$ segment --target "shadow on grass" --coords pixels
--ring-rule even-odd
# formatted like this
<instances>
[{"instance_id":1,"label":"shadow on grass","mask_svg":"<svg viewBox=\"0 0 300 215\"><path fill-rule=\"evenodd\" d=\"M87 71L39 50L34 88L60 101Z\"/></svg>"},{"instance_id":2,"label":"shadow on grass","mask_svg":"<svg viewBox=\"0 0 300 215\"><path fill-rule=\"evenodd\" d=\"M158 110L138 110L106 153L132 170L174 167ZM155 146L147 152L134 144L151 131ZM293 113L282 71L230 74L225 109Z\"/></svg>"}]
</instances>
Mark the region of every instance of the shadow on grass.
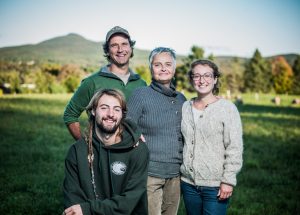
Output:
<instances>
[{"instance_id":1,"label":"shadow on grass","mask_svg":"<svg viewBox=\"0 0 300 215\"><path fill-rule=\"evenodd\" d=\"M238 186L235 188L234 195L231 202L231 206L228 214L299 214L300 210L299 204L300 188L299 184L300 178L300 174L298 170L300 165L300 159L299 154L300 146L295 137L286 138L285 141L276 139L276 135L267 137L263 137L252 135L245 135L244 163L242 170L238 176Z\"/></svg>"},{"instance_id":2,"label":"shadow on grass","mask_svg":"<svg viewBox=\"0 0 300 215\"><path fill-rule=\"evenodd\" d=\"M0 208L1 214L61 214L62 210L62 193L61 189L63 180L64 162L64 158L68 148L74 141L70 136L62 120L62 113L58 114L51 112L54 107L63 110L64 102L54 101L43 101L32 99L19 99L17 100L9 100L9 105L5 108L1 107L0 117L3 123L0 124L0 179L1 189L0 193L1 201ZM25 105L30 108L22 109Z\"/></svg>"},{"instance_id":3,"label":"shadow on grass","mask_svg":"<svg viewBox=\"0 0 300 215\"><path fill-rule=\"evenodd\" d=\"M246 128L254 124L258 125L255 130L249 129L244 135L244 162L242 170L238 177L238 185L234 193L229 210L229 214L300 214L300 208L299 200L300 192L300 174L298 170L300 165L300 155L299 157L300 145L299 141L300 137L299 127L300 125L300 109L291 107L278 107L266 106L247 105L238 107L241 113L255 113L255 115L248 115L241 117ZM260 132L264 130L269 132Z\"/></svg>"},{"instance_id":4,"label":"shadow on grass","mask_svg":"<svg viewBox=\"0 0 300 215\"><path fill-rule=\"evenodd\" d=\"M298 107L287 107L273 106L255 105L246 104L244 105L237 105L238 109L239 109L240 113L250 112L260 114L270 113L275 114L294 115L300 116L300 108Z\"/></svg>"}]
</instances>

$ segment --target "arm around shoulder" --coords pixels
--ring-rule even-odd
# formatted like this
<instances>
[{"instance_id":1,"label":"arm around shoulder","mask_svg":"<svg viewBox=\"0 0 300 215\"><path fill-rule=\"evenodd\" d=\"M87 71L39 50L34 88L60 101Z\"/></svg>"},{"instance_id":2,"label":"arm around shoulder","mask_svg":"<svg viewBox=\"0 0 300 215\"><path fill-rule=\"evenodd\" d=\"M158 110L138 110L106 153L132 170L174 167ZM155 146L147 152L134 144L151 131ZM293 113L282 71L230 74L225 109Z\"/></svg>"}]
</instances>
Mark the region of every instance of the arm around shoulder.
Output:
<instances>
[{"instance_id":1,"label":"arm around shoulder","mask_svg":"<svg viewBox=\"0 0 300 215\"><path fill-rule=\"evenodd\" d=\"M75 123L71 123L67 125L69 131L72 136L75 140L79 140L81 137L80 123L78 122L73 122Z\"/></svg>"}]
</instances>

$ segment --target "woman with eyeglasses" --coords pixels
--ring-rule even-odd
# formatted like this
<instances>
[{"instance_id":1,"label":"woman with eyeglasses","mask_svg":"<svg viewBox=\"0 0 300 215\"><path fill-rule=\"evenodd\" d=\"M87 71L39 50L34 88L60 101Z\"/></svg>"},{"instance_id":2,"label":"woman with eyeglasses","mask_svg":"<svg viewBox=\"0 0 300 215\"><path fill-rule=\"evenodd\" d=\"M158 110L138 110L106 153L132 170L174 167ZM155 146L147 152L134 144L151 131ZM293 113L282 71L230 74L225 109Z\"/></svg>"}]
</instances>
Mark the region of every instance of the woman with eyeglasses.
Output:
<instances>
[{"instance_id":1,"label":"woman with eyeglasses","mask_svg":"<svg viewBox=\"0 0 300 215\"><path fill-rule=\"evenodd\" d=\"M211 214L215 215L226 214L229 199L233 192L233 187L237 184L236 176L242 166L242 154L243 150L242 127L240 116L236 107L231 101L218 97L220 73L216 64L208 60L197 60L191 64L191 69L188 74L190 82L197 93L197 97L185 102L182 108L182 118L181 129L184 137L183 160L181 167L181 189L186 209L188 215Z\"/></svg>"}]
</instances>

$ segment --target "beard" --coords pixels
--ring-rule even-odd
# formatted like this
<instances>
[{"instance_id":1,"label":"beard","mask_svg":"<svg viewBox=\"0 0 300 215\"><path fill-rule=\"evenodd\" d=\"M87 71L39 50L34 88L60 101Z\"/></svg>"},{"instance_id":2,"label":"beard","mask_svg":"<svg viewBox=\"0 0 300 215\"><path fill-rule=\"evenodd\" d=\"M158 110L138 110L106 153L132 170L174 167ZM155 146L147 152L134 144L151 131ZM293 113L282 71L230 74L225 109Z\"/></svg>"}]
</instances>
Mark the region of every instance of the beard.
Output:
<instances>
[{"instance_id":1,"label":"beard","mask_svg":"<svg viewBox=\"0 0 300 215\"><path fill-rule=\"evenodd\" d=\"M123 60L118 60L118 58L114 56L110 56L110 60L109 58L110 63L114 64L118 67L120 68L124 66L129 65L129 63L132 53L127 53L127 58Z\"/></svg>"},{"instance_id":2,"label":"beard","mask_svg":"<svg viewBox=\"0 0 300 215\"><path fill-rule=\"evenodd\" d=\"M104 125L102 119L100 122L96 121L96 125L98 129L102 132L106 134L114 134L120 126L121 122L122 121L117 121L115 125L113 126L106 126Z\"/></svg>"},{"instance_id":3,"label":"beard","mask_svg":"<svg viewBox=\"0 0 300 215\"><path fill-rule=\"evenodd\" d=\"M129 64L129 60L128 60L124 62L119 62L113 59L112 58L111 63L115 64L118 68L120 68Z\"/></svg>"}]
</instances>

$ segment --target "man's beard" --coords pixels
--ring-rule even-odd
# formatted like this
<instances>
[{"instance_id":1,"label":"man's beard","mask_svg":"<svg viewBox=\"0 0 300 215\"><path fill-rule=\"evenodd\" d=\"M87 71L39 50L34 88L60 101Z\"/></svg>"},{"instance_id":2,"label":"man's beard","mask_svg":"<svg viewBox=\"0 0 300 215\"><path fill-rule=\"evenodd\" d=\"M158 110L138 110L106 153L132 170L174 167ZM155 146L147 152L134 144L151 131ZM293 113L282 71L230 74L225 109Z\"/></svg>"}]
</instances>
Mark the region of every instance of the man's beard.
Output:
<instances>
[{"instance_id":1,"label":"man's beard","mask_svg":"<svg viewBox=\"0 0 300 215\"><path fill-rule=\"evenodd\" d=\"M102 121L101 119L100 123L96 122L96 125L98 129L102 132L106 134L114 134L116 132L120 125L121 121L117 122L113 127L104 126L104 123L103 125Z\"/></svg>"},{"instance_id":2,"label":"man's beard","mask_svg":"<svg viewBox=\"0 0 300 215\"><path fill-rule=\"evenodd\" d=\"M120 63L114 60L113 60L110 62L114 64L119 68L120 68L124 66L129 64L129 60L124 63Z\"/></svg>"},{"instance_id":3,"label":"man's beard","mask_svg":"<svg viewBox=\"0 0 300 215\"><path fill-rule=\"evenodd\" d=\"M112 57L110 57L110 61L109 59L110 63L114 64L118 67L120 68L124 66L129 64L130 58L128 58L125 62L121 63L116 60Z\"/></svg>"}]
</instances>

